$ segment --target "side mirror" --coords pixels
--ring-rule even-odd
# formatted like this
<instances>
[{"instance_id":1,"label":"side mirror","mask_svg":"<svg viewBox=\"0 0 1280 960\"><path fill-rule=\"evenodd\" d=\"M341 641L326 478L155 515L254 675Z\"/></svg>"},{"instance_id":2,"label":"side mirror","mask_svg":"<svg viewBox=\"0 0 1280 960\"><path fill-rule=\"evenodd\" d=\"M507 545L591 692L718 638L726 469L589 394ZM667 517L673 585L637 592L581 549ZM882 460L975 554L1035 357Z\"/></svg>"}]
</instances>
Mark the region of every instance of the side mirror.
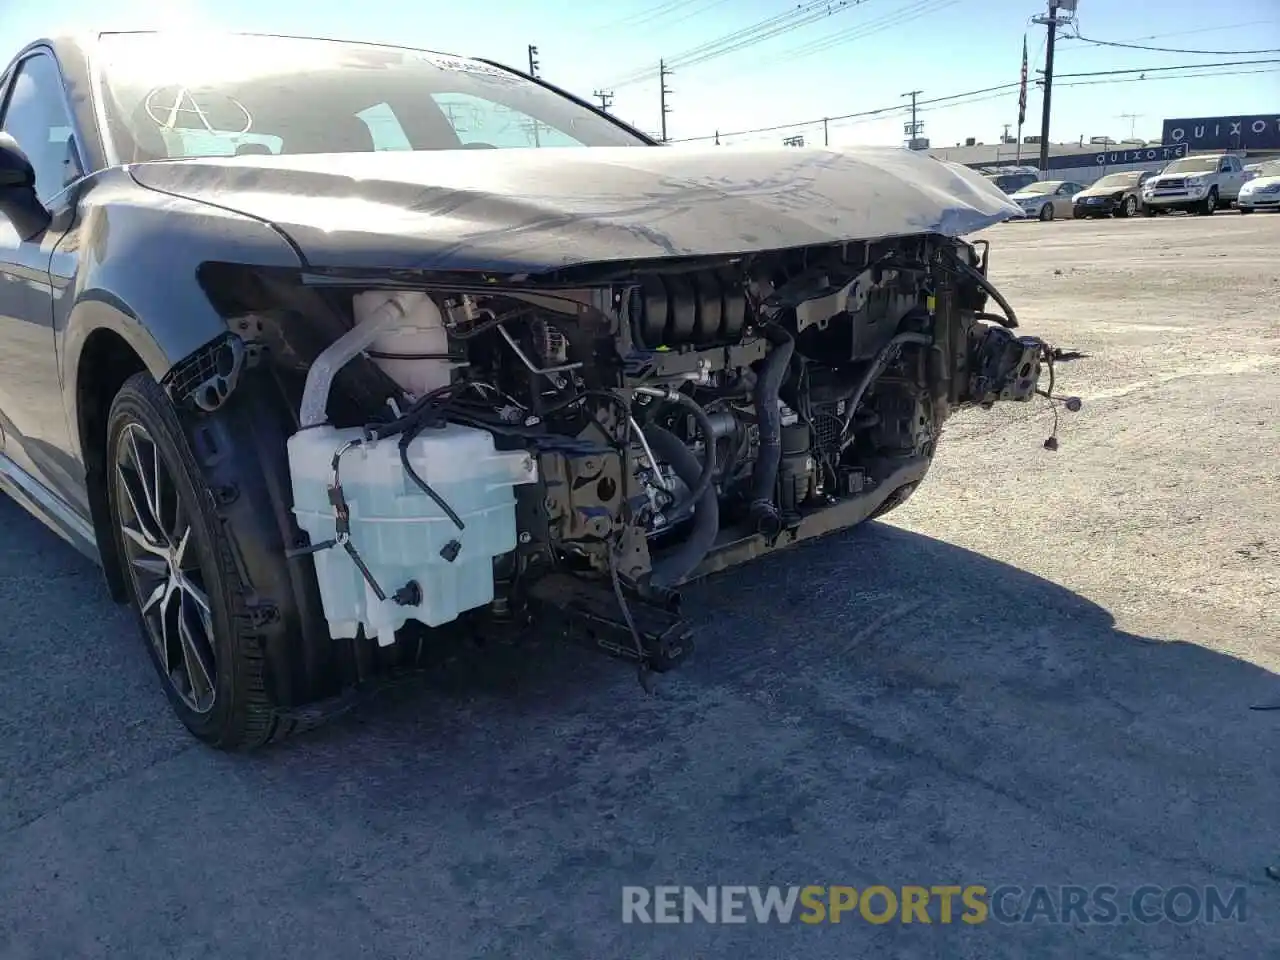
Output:
<instances>
[{"instance_id":1,"label":"side mirror","mask_svg":"<svg viewBox=\"0 0 1280 960\"><path fill-rule=\"evenodd\" d=\"M38 198L35 188L36 179L33 166L17 142L8 134L0 132L0 213L11 222L23 241L31 240L46 229L51 219L51 215Z\"/></svg>"}]
</instances>

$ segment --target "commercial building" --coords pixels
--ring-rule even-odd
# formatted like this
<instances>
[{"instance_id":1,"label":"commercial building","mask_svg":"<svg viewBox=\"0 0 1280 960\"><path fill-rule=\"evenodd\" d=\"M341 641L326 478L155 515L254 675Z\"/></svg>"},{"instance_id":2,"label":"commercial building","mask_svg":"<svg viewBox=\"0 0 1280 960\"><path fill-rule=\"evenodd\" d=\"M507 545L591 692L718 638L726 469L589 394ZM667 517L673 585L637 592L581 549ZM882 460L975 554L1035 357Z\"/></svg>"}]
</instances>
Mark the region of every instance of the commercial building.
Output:
<instances>
[{"instance_id":1,"label":"commercial building","mask_svg":"<svg viewBox=\"0 0 1280 960\"><path fill-rule=\"evenodd\" d=\"M1190 147L1186 144L1164 144L1141 141L1118 142L1105 138L1093 138L1092 141L1049 144L1047 172L1040 178L1089 183L1104 175L1120 171L1139 170L1157 171L1172 160L1188 154ZM968 144L947 148L930 147L927 152L936 158L959 163L985 172L1018 168L1038 168L1040 148L1038 138L1026 138L1020 149L1018 143Z\"/></svg>"},{"instance_id":2,"label":"commercial building","mask_svg":"<svg viewBox=\"0 0 1280 960\"><path fill-rule=\"evenodd\" d=\"M1102 136L1071 143L1049 144L1047 171L1041 174L1042 179L1060 179L1088 183L1104 175L1120 171L1143 170L1157 171L1173 159L1195 153L1231 152L1241 156L1247 163L1280 157L1280 114L1167 119L1163 121L1161 142L1117 141ZM1009 171L1022 168L1038 169L1040 149L1039 137L1025 137L1021 145L1010 137L987 145L972 139L952 147L922 146L931 156L986 171Z\"/></svg>"}]
</instances>

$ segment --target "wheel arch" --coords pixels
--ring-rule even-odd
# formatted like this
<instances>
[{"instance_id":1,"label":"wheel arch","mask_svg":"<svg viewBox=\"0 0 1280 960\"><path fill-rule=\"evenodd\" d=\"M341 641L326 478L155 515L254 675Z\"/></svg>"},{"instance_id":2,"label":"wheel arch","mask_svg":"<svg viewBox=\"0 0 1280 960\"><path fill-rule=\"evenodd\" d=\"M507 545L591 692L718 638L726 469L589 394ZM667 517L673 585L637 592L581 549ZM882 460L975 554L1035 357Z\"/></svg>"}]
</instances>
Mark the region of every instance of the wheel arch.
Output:
<instances>
[{"instance_id":1,"label":"wheel arch","mask_svg":"<svg viewBox=\"0 0 1280 960\"><path fill-rule=\"evenodd\" d=\"M120 601L125 595L123 574L110 544L109 510L104 492L107 418L114 397L128 377L145 370L156 382L164 385L178 367L230 334L227 321L200 282L199 265L212 261L249 261L296 269L300 262L293 248L265 224L253 218L141 188L123 171L108 172L81 197L79 219L58 246L78 259L73 279L58 310L56 345L72 456L84 466L87 502L111 596Z\"/></svg>"},{"instance_id":2,"label":"wheel arch","mask_svg":"<svg viewBox=\"0 0 1280 960\"><path fill-rule=\"evenodd\" d=\"M110 520L106 492L107 471L106 458L107 421L113 399L129 376L145 371L159 383L190 352L197 352L205 343L188 344L193 340L206 342L226 333L225 323L215 314L187 328L188 337L157 338L155 326L147 323L138 309L122 297L100 287L81 292L68 314L60 338L65 403L71 432L72 455L83 464L88 505L100 560L112 598L121 603L127 599L124 577L114 550L110 549Z\"/></svg>"}]
</instances>

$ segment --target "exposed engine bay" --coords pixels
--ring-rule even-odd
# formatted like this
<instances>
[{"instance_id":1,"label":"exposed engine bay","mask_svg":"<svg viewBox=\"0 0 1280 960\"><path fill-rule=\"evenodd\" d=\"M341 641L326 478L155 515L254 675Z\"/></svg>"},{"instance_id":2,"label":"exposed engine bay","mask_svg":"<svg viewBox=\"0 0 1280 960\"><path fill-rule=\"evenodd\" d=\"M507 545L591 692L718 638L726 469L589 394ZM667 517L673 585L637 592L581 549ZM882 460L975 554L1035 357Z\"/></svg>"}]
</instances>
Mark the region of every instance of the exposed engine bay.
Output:
<instances>
[{"instance_id":1,"label":"exposed engine bay","mask_svg":"<svg viewBox=\"0 0 1280 960\"><path fill-rule=\"evenodd\" d=\"M411 620L431 628L466 618L523 625L540 617L647 671L667 669L688 654L691 638L679 614L680 585L754 556L879 515L903 502L924 478L945 422L958 408L1051 395L1053 352L1041 339L1017 335L1014 311L987 278L986 246L932 234L743 256L592 265L531 277L309 275L303 282L344 316L350 328L311 358L266 323L255 345L274 361L298 414L298 430L289 443L295 518L307 538L295 554L313 557L332 636L364 636L386 646Z\"/></svg>"}]
</instances>

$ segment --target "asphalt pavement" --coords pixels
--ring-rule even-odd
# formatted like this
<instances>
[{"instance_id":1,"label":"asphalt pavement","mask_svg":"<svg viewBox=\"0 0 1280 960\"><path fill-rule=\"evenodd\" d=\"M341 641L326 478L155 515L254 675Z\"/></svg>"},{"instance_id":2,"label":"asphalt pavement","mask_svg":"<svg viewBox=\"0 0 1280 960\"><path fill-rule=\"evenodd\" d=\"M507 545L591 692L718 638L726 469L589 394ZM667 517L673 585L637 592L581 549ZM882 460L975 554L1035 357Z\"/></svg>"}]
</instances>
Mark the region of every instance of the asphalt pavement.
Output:
<instances>
[{"instance_id":1,"label":"asphalt pavement","mask_svg":"<svg viewBox=\"0 0 1280 960\"><path fill-rule=\"evenodd\" d=\"M1045 403L965 413L950 422L930 477L909 503L886 519L738 570L695 588L688 603L704 627L696 660L646 698L628 668L580 650L546 645L472 653L318 731L253 755L221 755L194 744L170 715L128 611L110 605L96 569L2 497L0 501L0 958L258 958L840 958L1268 958L1280 956L1280 885L1263 872L1280 857L1280 712L1249 709L1280 701L1280 319L1280 216L1219 216L1007 225L991 230L993 276L1018 310L1023 329L1089 355L1057 369L1057 387L1084 400L1080 413L1061 413L1056 453L1042 447L1054 417ZM854 909L835 923L622 923L623 886L678 885L1011 886L1048 889L1052 906L1021 923L1016 898L984 923L942 922L871 922ZM1114 887L1123 906L1141 888L1184 891L1214 890L1243 909L1217 922L1061 916L1060 888Z\"/></svg>"}]
</instances>

